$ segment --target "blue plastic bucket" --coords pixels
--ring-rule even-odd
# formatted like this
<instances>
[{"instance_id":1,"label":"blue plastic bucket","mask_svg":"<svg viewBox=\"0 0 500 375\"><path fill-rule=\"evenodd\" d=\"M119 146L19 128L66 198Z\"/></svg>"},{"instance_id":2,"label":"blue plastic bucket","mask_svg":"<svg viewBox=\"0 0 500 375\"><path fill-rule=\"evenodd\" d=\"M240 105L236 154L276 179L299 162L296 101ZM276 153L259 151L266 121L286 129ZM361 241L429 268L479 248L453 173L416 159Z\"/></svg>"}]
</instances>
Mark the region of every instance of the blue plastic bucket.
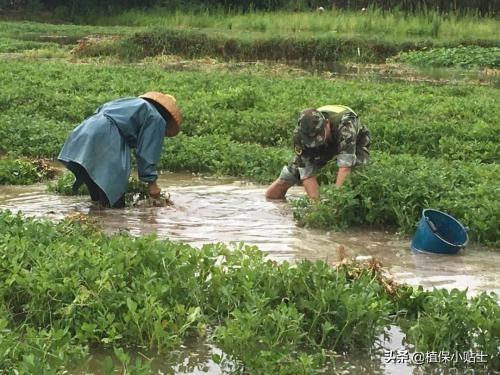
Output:
<instances>
[{"instance_id":1,"label":"blue plastic bucket","mask_svg":"<svg viewBox=\"0 0 500 375\"><path fill-rule=\"evenodd\" d=\"M411 243L411 249L415 251L427 252L443 254L455 254L467 245L468 241L468 235L465 227L457 220L451 216L443 212L432 209L423 209L422 216L416 232Z\"/></svg>"}]
</instances>

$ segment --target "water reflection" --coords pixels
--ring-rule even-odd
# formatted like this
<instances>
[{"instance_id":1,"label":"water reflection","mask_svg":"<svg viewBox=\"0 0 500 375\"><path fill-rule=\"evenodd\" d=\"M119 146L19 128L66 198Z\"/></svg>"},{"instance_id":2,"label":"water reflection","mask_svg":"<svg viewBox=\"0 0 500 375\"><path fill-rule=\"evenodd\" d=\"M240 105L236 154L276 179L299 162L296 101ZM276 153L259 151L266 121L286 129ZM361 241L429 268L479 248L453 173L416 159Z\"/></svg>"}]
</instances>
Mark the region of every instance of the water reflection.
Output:
<instances>
[{"instance_id":1,"label":"water reflection","mask_svg":"<svg viewBox=\"0 0 500 375\"><path fill-rule=\"evenodd\" d=\"M177 349L162 355L138 348L131 348L126 352L130 357L132 363L136 363L137 359L151 364L151 373L156 374L174 375L179 374L202 375L200 374L219 375L223 373L225 369L213 361L212 357L215 355L222 355L222 351L215 346L207 342L201 341L196 341L182 345ZM76 366L72 373L81 375L90 373L94 375L104 375L103 368L103 364L107 361L112 360L116 370L122 367L120 362L114 353L112 349L94 348L91 352L90 359L85 362Z\"/></svg>"}]
</instances>

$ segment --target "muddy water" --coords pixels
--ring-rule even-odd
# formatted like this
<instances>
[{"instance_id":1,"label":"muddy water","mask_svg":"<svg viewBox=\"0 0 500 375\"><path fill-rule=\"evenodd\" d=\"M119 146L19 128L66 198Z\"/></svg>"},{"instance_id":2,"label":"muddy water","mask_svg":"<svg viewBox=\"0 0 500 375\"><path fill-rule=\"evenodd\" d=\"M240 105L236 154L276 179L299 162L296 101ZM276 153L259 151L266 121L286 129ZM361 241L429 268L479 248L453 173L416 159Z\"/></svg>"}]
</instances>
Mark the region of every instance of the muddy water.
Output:
<instances>
[{"instance_id":1,"label":"muddy water","mask_svg":"<svg viewBox=\"0 0 500 375\"><path fill-rule=\"evenodd\" d=\"M382 64L350 63L344 64L336 62L328 63L321 62L299 61L278 62L272 61L254 61L226 62L211 58L195 59L187 60L179 56L169 55L160 55L143 60L159 64L167 70L187 71L192 70L217 71L246 71L255 72L260 71L269 74L279 73L297 75L301 77L311 74L315 75L319 74L325 78L342 77L380 81L400 81L434 83L487 85L500 87L500 70L485 68L480 70L443 67L412 67L401 64Z\"/></svg>"},{"instance_id":2,"label":"muddy water","mask_svg":"<svg viewBox=\"0 0 500 375\"><path fill-rule=\"evenodd\" d=\"M403 81L432 83L489 85L497 87L500 87L500 78L498 69L484 69L480 70L453 68L427 67L418 68L406 66L403 64L342 64L335 63L322 66L321 69L329 73L333 76L348 77L359 79L367 79L385 81Z\"/></svg>"},{"instance_id":3,"label":"muddy water","mask_svg":"<svg viewBox=\"0 0 500 375\"><path fill-rule=\"evenodd\" d=\"M345 355L336 355L333 361L327 365L322 373L329 374L349 375L354 374L377 375L422 375L431 373L438 374L459 374L451 369L439 364L428 364L419 366L413 365L404 360L398 361L391 359L398 353L414 353L413 347L405 343L405 334L396 326L390 326L386 337L380 337L378 344L381 348L381 354L370 355L365 352L356 352ZM234 363L230 361L219 364L214 361L213 356L225 354L212 343L203 341L187 342L178 349L161 356L140 348L130 349L128 353L134 363L138 359L151 359L151 373L158 374L180 374L199 375L203 374L216 375L233 373ZM103 374L101 364L110 358L118 369L121 365L111 349L98 349L91 351L91 358L83 364L75 364L75 368L71 373L78 375L94 374L99 375ZM468 370L470 374L483 374L482 369L479 365Z\"/></svg>"},{"instance_id":4,"label":"muddy water","mask_svg":"<svg viewBox=\"0 0 500 375\"><path fill-rule=\"evenodd\" d=\"M87 214L97 219L107 232L127 231L134 235L157 233L159 237L183 241L198 247L207 242L243 242L257 246L275 260L321 259L333 264L339 261L343 255L361 260L373 258L379 259L396 280L430 288L435 287L468 289L470 294L476 294L482 291L494 291L500 294L500 251L471 246L458 256L444 256L410 252L409 247L410 238L398 236L392 233L372 230L351 230L339 233L305 229L295 226L289 202L267 202L264 196L265 187L226 179L206 179L189 175L169 174L161 176L160 185L169 192L174 203L174 207L132 208L121 210L97 210L91 207L88 197L65 197L46 193L44 184L25 187L0 187L0 209L19 210L30 216L45 216L58 219L75 212ZM302 188L291 189L291 198L303 195Z\"/></svg>"},{"instance_id":5,"label":"muddy water","mask_svg":"<svg viewBox=\"0 0 500 375\"><path fill-rule=\"evenodd\" d=\"M196 246L209 242L244 242L258 246L272 258L278 260L323 259L334 265L344 255L361 259L377 258L383 263L391 274L398 280L425 287L468 288L471 295L484 291L495 291L500 294L500 282L497 270L500 266L500 251L471 246L458 256L444 256L416 253L409 251L410 238L397 236L393 233L369 230L353 230L337 233L300 228L295 225L289 202L267 202L264 197L265 187L227 179L206 179L189 175L168 174L161 177L160 185L170 193L175 205L171 207L156 208L131 208L123 210L97 210L91 206L88 197L64 197L47 193L45 185L36 185L25 187L0 186L0 209L19 210L30 216L40 216L58 219L73 213L80 213L94 217L109 234L123 229L134 235L157 233L160 237L184 241ZM190 344L163 357L155 357L155 353L142 353L132 350L131 355L152 358L154 373L175 374L220 374L224 370L212 360L212 354L222 354L219 348L204 342ZM386 358L379 356L369 356L364 353L354 353L337 359L332 373L345 374L363 373L368 374L423 374L429 370L403 363L387 363ZM404 334L396 327L390 327L388 339L380 338L380 343L385 350L413 350L404 343ZM82 366L81 374L92 372L99 374L100 363L108 356L114 357L111 352L98 351L93 353L93 359ZM303 194L301 188L293 188L290 193L292 199Z\"/></svg>"}]
</instances>

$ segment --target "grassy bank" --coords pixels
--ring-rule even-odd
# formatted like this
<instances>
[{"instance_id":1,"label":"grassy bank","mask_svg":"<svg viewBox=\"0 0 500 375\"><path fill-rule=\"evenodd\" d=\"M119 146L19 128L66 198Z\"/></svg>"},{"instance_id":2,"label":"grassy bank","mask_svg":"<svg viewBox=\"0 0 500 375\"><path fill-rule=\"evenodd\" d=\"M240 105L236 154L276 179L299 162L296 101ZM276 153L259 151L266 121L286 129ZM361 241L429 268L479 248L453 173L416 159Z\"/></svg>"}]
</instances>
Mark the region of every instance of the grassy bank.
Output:
<instances>
[{"instance_id":1,"label":"grassy bank","mask_svg":"<svg viewBox=\"0 0 500 375\"><path fill-rule=\"evenodd\" d=\"M296 265L266 261L256 248L245 247L230 249L222 245L205 245L201 250L179 243L158 240L153 237L106 236L85 222L63 221L59 224L0 213L0 302L2 337L0 341L0 362L6 371L53 374L66 370L72 371L74 364L86 360L90 347L112 347L122 364L128 364L128 370L137 373L150 373L146 359L133 364L123 348L130 347L157 349L159 354L177 347L188 338L210 336L225 352L224 358L236 363L239 369L255 373L308 374L323 366L331 351L370 350L376 338L396 316L402 317L416 350L433 349L483 352L488 355L486 366L493 368L499 365L494 358L498 344L499 317L498 296L484 294L468 300L463 292L424 291L407 287L397 287L384 278L375 264L367 267L349 263L333 269L323 262L304 261ZM437 322L445 313L451 313L462 323L459 331L454 324L440 324L441 335L422 329ZM437 314L434 310L437 303L445 307ZM457 332L461 340L449 340ZM103 362L103 370L111 366Z\"/></svg>"},{"instance_id":2,"label":"grassy bank","mask_svg":"<svg viewBox=\"0 0 500 375\"><path fill-rule=\"evenodd\" d=\"M397 10L387 11L371 8L364 12L335 9L322 12L268 12L230 13L215 11L198 12L176 11L158 8L153 10L130 10L117 15L96 20L97 25L106 25L180 29L196 29L209 33L219 33L227 36L253 38L259 36L286 38L301 35L305 37L322 37L334 34L343 38L358 36L368 36L387 41L415 41L436 40L453 43L466 41L483 40L498 44L498 39L495 35L499 22L493 17L481 17L473 13L440 15L431 10L414 15L406 14Z\"/></svg>"},{"instance_id":3,"label":"grassy bank","mask_svg":"<svg viewBox=\"0 0 500 375\"><path fill-rule=\"evenodd\" d=\"M125 61L136 61L147 57L165 54L174 54L189 58L211 57L232 61L252 61L257 60L286 62L293 64L302 64L307 63L319 68L327 68L336 63L356 62L361 63L383 63L390 58L404 52L422 50L425 54L427 49L435 49L442 54L441 59L420 59L420 65L439 66L459 65L457 59L446 55L448 51L453 51L465 45L468 49L464 49L466 60L472 59L479 54L493 55L491 59L476 59L462 67L497 67L496 58L499 43L482 40L461 40L457 42L448 42L428 40L418 41L394 41L377 38L370 34L345 37L334 34L322 36L308 36L301 34L284 37L276 35L250 37L246 34L209 32L196 30L163 29L139 33L117 41L91 44L79 50L78 56L116 56ZM403 57L397 61L406 62Z\"/></svg>"},{"instance_id":4,"label":"grassy bank","mask_svg":"<svg viewBox=\"0 0 500 375\"><path fill-rule=\"evenodd\" d=\"M211 57L234 61L270 60L312 64L318 67L327 67L339 62L382 63L401 52L437 50L442 59L430 58L419 59L420 64L435 66L438 61L440 66L459 65L449 53L464 46L476 49L464 56L466 60L472 59L474 67L496 67L490 59L476 58L478 54L492 54L494 59L500 44L495 35L500 23L496 18L480 17L473 13L440 15L430 11L415 15L407 15L397 11L385 12L371 8L364 12L358 12L337 10L320 13L308 12L240 13L172 11L160 8L153 11L132 10L110 17L99 19L99 15L90 18L101 26L6 22L0 22L0 52L14 52L29 49L53 49L60 45L76 44L76 40L91 35L112 35L120 38L102 43L87 44L78 50L80 56L113 55L129 61L165 53L181 55L187 58ZM398 61L409 61L404 54ZM464 64L468 69L472 64Z\"/></svg>"},{"instance_id":5,"label":"grassy bank","mask_svg":"<svg viewBox=\"0 0 500 375\"><path fill-rule=\"evenodd\" d=\"M138 26L151 28L151 30L134 36L116 47L123 57L136 58L155 55L164 52L182 55L189 58L208 56L237 60L252 60L259 59L289 61L307 61L318 65L336 62L382 62L401 51L418 50L429 48L454 48L464 45L487 47L499 47L499 42L495 35L499 26L498 19L480 17L475 13L442 15L432 11L424 11L416 15L409 15L399 11L382 11L373 7L365 11L328 10L324 12L274 12L270 13L254 12L247 13L197 12L173 11L159 8L152 11L130 10L116 16L98 21L97 24Z\"/></svg>"}]
</instances>

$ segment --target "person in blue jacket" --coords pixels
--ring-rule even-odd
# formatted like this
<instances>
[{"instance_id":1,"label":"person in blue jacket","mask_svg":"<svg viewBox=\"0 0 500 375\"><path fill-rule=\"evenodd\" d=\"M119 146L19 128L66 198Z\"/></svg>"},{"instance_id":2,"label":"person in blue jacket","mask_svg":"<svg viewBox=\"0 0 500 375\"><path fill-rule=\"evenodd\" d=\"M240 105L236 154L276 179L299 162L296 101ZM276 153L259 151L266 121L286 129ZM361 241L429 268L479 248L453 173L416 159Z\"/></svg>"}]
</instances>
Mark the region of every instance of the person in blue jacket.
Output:
<instances>
[{"instance_id":1,"label":"person in blue jacket","mask_svg":"<svg viewBox=\"0 0 500 375\"><path fill-rule=\"evenodd\" d=\"M153 198L159 198L161 190L156 182L157 178L156 164L160 160L164 136L173 137L179 133L182 116L175 97L157 92L148 92L138 97L122 98L105 103L72 131L63 146L58 158L76 177L73 187L75 191L83 184L87 185L93 202L99 202L104 207L122 208L125 204L124 193L126 192L131 169L131 150L135 149L139 179L148 184L149 195Z\"/></svg>"}]
</instances>

